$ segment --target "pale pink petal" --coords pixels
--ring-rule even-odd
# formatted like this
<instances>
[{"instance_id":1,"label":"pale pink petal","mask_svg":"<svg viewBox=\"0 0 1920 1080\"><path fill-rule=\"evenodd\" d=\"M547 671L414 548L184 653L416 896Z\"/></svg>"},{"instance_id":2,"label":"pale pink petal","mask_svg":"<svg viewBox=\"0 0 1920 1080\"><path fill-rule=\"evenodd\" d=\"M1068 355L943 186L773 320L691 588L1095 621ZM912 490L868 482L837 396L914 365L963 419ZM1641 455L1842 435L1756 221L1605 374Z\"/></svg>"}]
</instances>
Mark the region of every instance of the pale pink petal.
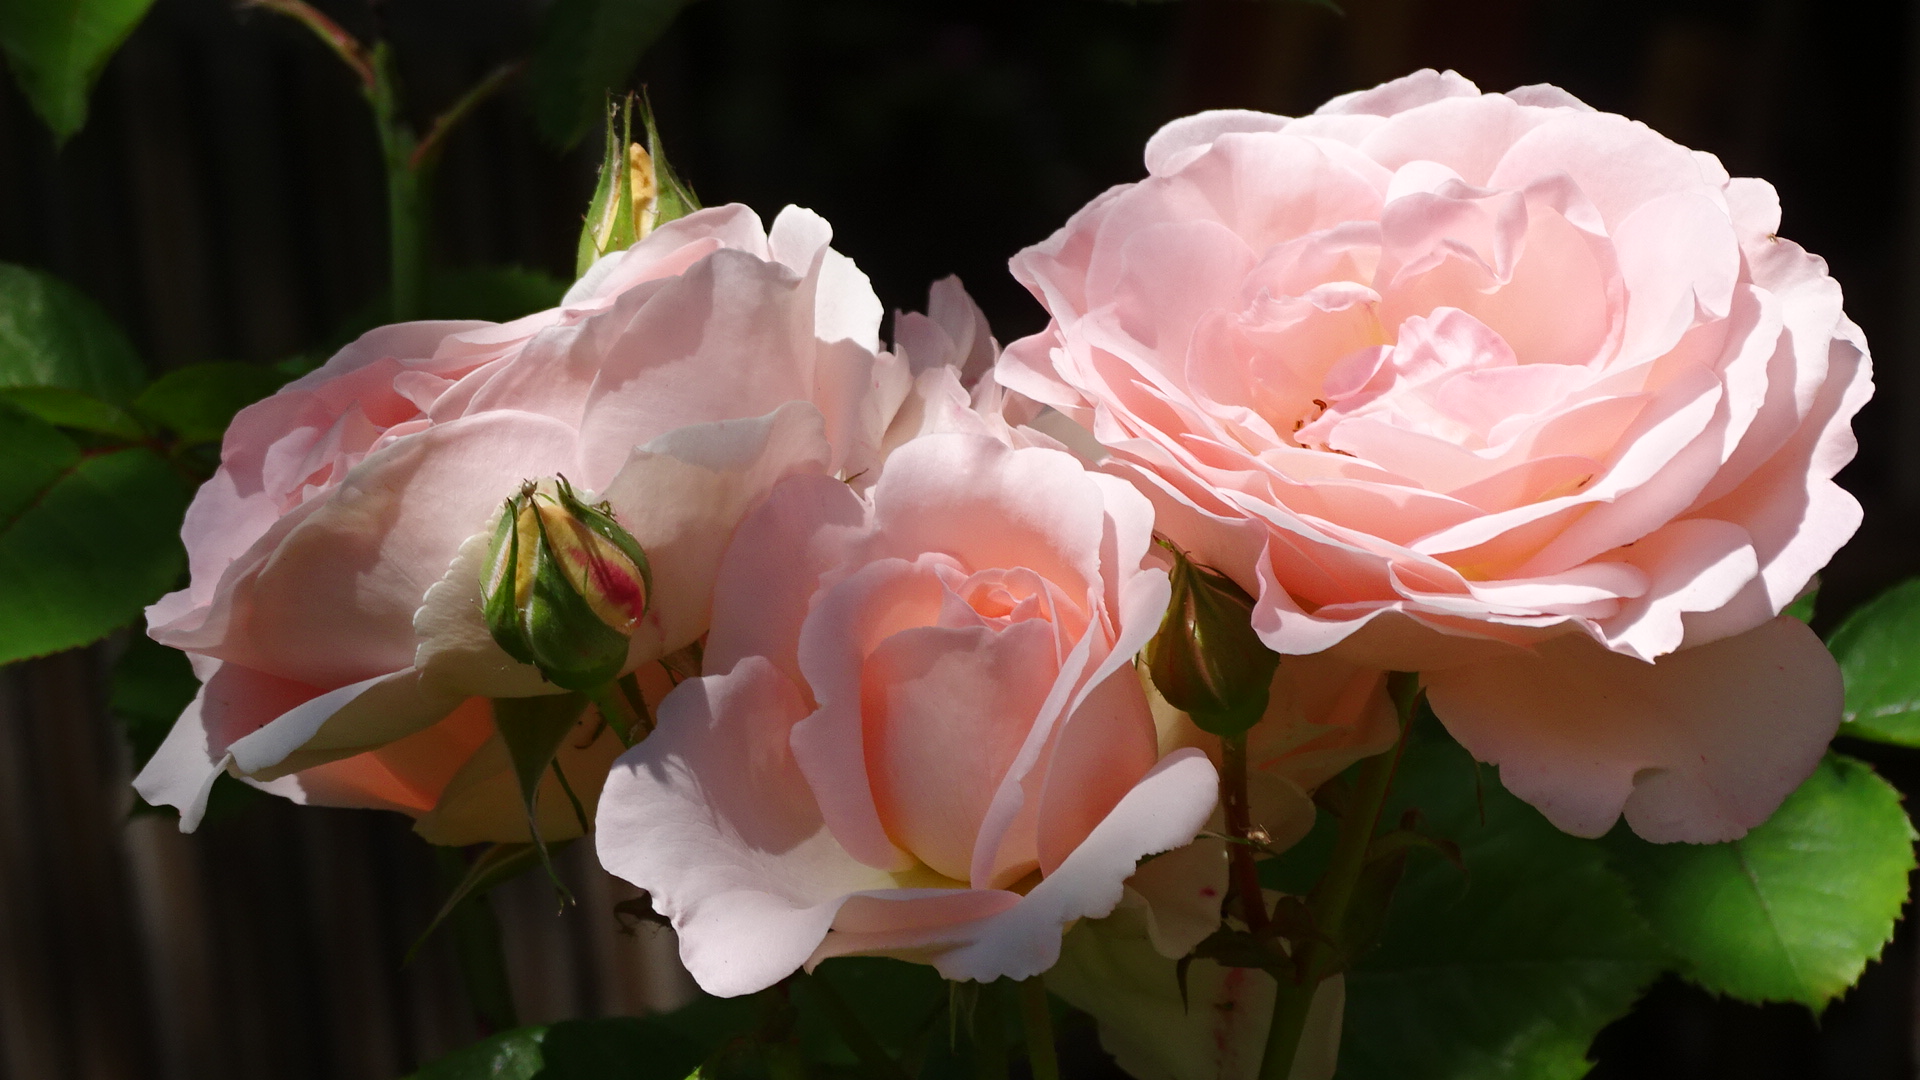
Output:
<instances>
[{"instance_id":1,"label":"pale pink petal","mask_svg":"<svg viewBox=\"0 0 1920 1080\"><path fill-rule=\"evenodd\" d=\"M236 773L266 780L379 747L430 727L461 704L462 698L439 694L423 686L417 672L410 668L325 692L290 709L254 731L234 740L227 749Z\"/></svg>"},{"instance_id":2,"label":"pale pink petal","mask_svg":"<svg viewBox=\"0 0 1920 1080\"><path fill-rule=\"evenodd\" d=\"M646 612L635 632L629 654L630 668L687 645L708 629L714 585L721 561L740 521L784 478L823 472L830 454L817 409L804 402L789 402L761 417L688 425L630 452L623 466L600 493L649 557L653 589Z\"/></svg>"},{"instance_id":3,"label":"pale pink petal","mask_svg":"<svg viewBox=\"0 0 1920 1080\"><path fill-rule=\"evenodd\" d=\"M413 615L429 588L444 574L463 542L486 524L523 480L570 471L574 460L574 432L553 420L529 414L498 412L438 426L370 455L315 509L289 528L234 599L234 621L219 643L181 642L219 657L322 687L338 687L411 666L414 653Z\"/></svg>"},{"instance_id":4,"label":"pale pink petal","mask_svg":"<svg viewBox=\"0 0 1920 1080\"><path fill-rule=\"evenodd\" d=\"M195 698L172 727L164 741L132 784L150 804L175 806L180 812L180 830L191 833L200 823L212 785L231 760L230 745L320 693L313 688L232 664L216 662L211 671L199 672L203 683Z\"/></svg>"},{"instance_id":5,"label":"pale pink petal","mask_svg":"<svg viewBox=\"0 0 1920 1080\"><path fill-rule=\"evenodd\" d=\"M1029 620L997 632L984 628L912 627L887 636L864 659L860 702L868 776L877 812L890 838L942 875L968 881L976 837L1001 778L1006 775L1054 683L1053 627L1041 620ZM973 880L976 887L995 888L1025 875L1032 867L1013 867L994 875L1006 881Z\"/></svg>"},{"instance_id":6,"label":"pale pink petal","mask_svg":"<svg viewBox=\"0 0 1920 1080\"><path fill-rule=\"evenodd\" d=\"M1037 854L1041 871L1052 874L1125 795L1154 765L1158 757L1152 717L1136 673L1123 667L1094 686L1057 731L1049 756L1037 813Z\"/></svg>"},{"instance_id":7,"label":"pale pink petal","mask_svg":"<svg viewBox=\"0 0 1920 1080\"><path fill-rule=\"evenodd\" d=\"M1427 672L1424 678L1435 712L1475 758L1500 765L1502 782L1564 830L1584 837L1603 835L1623 812L1637 834L1657 842L1711 843L1738 838L1762 821L1813 769L1839 724L1842 690L1838 667L1817 637L1800 621L1782 617L1735 637L1672 653L1651 664L1611 652L1583 635L1570 634L1501 659Z\"/></svg>"},{"instance_id":8,"label":"pale pink petal","mask_svg":"<svg viewBox=\"0 0 1920 1080\"><path fill-rule=\"evenodd\" d=\"M910 927L894 933L875 932L864 919L845 948L829 934L813 961L850 951L884 955L906 955L933 964L945 978L961 980L1025 979L1047 971L1058 960L1062 931L1077 919L1105 916L1117 906L1140 858L1187 844L1204 825L1217 797L1217 774L1202 752L1190 749L1167 756L1146 776L1058 869L1001 912L969 921L912 920ZM1018 896L986 890L972 890L986 896Z\"/></svg>"},{"instance_id":9,"label":"pale pink petal","mask_svg":"<svg viewBox=\"0 0 1920 1080\"><path fill-rule=\"evenodd\" d=\"M822 574L842 564L869 528L867 507L847 484L823 474L797 474L779 483L735 531L714 579L712 628L704 649L704 661L712 671L728 671L749 654L764 657L797 685L805 685L798 664L799 634Z\"/></svg>"},{"instance_id":10,"label":"pale pink petal","mask_svg":"<svg viewBox=\"0 0 1920 1080\"><path fill-rule=\"evenodd\" d=\"M1169 122L1149 138L1144 150L1144 162L1151 175L1166 175L1177 171L1201 153L1224 133L1280 131L1290 122L1289 118L1248 110L1226 109L1206 111Z\"/></svg>"},{"instance_id":11,"label":"pale pink petal","mask_svg":"<svg viewBox=\"0 0 1920 1080\"><path fill-rule=\"evenodd\" d=\"M1441 73L1429 67L1369 89L1335 97L1316 110L1316 115L1341 114L1358 114L1390 116L1449 98L1479 97L1480 91L1475 84L1451 69Z\"/></svg>"},{"instance_id":12,"label":"pale pink petal","mask_svg":"<svg viewBox=\"0 0 1920 1080\"><path fill-rule=\"evenodd\" d=\"M852 857L827 829L807 783L788 748L787 733L806 710L793 686L763 659L747 658L729 673L682 683L659 707L659 729L618 761L602 793L595 831L598 858L611 872L648 891L656 910L670 919L679 935L682 961L706 991L730 997L763 989L799 968L819 944L848 895L891 886L894 879Z\"/></svg>"}]
</instances>

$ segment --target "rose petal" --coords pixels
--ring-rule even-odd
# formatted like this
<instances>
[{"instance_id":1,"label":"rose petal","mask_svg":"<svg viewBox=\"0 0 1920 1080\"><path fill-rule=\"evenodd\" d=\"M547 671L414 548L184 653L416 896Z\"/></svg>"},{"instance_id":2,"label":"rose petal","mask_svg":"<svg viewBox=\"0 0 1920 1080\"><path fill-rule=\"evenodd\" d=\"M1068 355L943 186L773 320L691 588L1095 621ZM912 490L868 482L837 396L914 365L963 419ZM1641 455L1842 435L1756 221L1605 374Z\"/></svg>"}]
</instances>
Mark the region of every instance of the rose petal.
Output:
<instances>
[{"instance_id":1,"label":"rose petal","mask_svg":"<svg viewBox=\"0 0 1920 1080\"><path fill-rule=\"evenodd\" d=\"M1502 782L1568 833L1602 836L1623 812L1636 833L1655 842L1713 843L1738 838L1765 819L1814 767L1839 724L1842 692L1838 666L1813 632L1795 619L1779 618L1738 636L1667 655L1651 664L1611 652L1583 635L1563 635L1527 653L1425 673L1429 698L1437 715L1476 758L1500 765Z\"/></svg>"}]
</instances>

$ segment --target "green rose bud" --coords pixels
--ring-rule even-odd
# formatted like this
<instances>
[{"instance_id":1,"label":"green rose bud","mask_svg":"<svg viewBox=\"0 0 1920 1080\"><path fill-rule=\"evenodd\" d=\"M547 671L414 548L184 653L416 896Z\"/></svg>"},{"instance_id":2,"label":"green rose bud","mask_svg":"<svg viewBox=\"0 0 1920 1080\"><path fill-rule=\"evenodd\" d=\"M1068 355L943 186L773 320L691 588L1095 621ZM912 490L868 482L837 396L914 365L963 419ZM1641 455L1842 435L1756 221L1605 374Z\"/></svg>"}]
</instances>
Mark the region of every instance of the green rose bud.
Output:
<instances>
[{"instance_id":1,"label":"green rose bud","mask_svg":"<svg viewBox=\"0 0 1920 1080\"><path fill-rule=\"evenodd\" d=\"M1172 548L1175 562L1171 575L1172 597L1159 631L1146 649L1152 682L1171 705L1189 714L1199 728L1224 737L1239 735L1254 725L1265 711L1279 656L1265 647L1251 628L1252 598L1231 579L1193 564L1184 554Z\"/></svg>"},{"instance_id":2,"label":"green rose bud","mask_svg":"<svg viewBox=\"0 0 1920 1080\"><path fill-rule=\"evenodd\" d=\"M619 676L626 661L630 636L646 609L651 577L645 554L604 503L593 507L580 500L564 477L528 483L504 505L482 581L483 607L492 637L512 658L537 667L546 679L566 689L585 691L600 687Z\"/></svg>"}]
</instances>

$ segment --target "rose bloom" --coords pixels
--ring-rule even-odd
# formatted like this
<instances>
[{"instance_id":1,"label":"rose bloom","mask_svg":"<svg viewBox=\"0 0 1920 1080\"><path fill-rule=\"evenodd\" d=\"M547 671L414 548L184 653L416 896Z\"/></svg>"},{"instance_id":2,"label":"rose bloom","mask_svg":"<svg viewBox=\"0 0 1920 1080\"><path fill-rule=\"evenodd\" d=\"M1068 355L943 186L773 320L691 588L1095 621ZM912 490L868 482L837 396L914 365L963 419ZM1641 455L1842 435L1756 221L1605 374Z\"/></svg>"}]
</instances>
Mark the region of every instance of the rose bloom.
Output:
<instances>
[{"instance_id":1,"label":"rose bloom","mask_svg":"<svg viewBox=\"0 0 1920 1080\"><path fill-rule=\"evenodd\" d=\"M1763 820L1814 766L1840 719L1837 666L1804 624L1778 616L1858 525L1859 506L1830 479L1855 451L1848 421L1872 392L1867 349L1822 261L1776 235L1780 206L1765 181L1729 177L1717 160L1543 85L1490 96L1455 74L1426 71L1331 102L1307 118L1215 111L1169 123L1146 146L1147 179L1109 190L1012 266L1053 317L1046 331L1010 346L996 370L1000 382L1083 423L1156 506L1161 532L1254 593L1260 637L1281 654L1333 653L1364 664L1422 672L1434 710L1471 753L1500 765L1503 782L1570 833L1600 835L1621 815L1649 840L1729 840Z\"/></svg>"},{"instance_id":2,"label":"rose bloom","mask_svg":"<svg viewBox=\"0 0 1920 1080\"><path fill-rule=\"evenodd\" d=\"M150 635L191 655L203 688L135 784L149 800L179 807L183 829L195 826L216 775L225 769L298 802L401 809L437 844L528 839L516 782L485 698L558 692L494 645L480 608L480 579L493 521L524 481L558 475L605 500L650 556L654 588L628 658L655 697L669 686L655 659L686 646L705 631L714 569L737 521L781 476L868 471L911 379L903 362L877 348L881 308L863 274L828 246L830 229L812 212L788 207L767 231L745 206L708 209L661 227L631 249L602 258L556 307L511 323L423 322L384 327L352 343L321 368L239 414L226 435L219 472L200 490L184 520L192 583L149 609ZM589 807L620 743L589 711L558 760ZM550 775L541 802L542 832L559 838L582 831L569 802Z\"/></svg>"},{"instance_id":3,"label":"rose bloom","mask_svg":"<svg viewBox=\"0 0 1920 1080\"><path fill-rule=\"evenodd\" d=\"M1088 470L1069 453L966 433L932 433L909 441L890 456L868 498L826 475L788 478L741 525L720 567L704 678L683 683L660 704L658 730L616 763L601 799L595 837L602 865L645 890L678 931L683 962L704 989L723 996L754 992L824 958L857 952L933 963L948 979L1030 978L1054 965L1067 924L1113 911L1142 857L1188 844L1215 808L1217 773L1198 748L1164 753L1133 659L1156 630L1170 595L1166 573L1149 564L1152 506L1126 483Z\"/></svg>"}]
</instances>

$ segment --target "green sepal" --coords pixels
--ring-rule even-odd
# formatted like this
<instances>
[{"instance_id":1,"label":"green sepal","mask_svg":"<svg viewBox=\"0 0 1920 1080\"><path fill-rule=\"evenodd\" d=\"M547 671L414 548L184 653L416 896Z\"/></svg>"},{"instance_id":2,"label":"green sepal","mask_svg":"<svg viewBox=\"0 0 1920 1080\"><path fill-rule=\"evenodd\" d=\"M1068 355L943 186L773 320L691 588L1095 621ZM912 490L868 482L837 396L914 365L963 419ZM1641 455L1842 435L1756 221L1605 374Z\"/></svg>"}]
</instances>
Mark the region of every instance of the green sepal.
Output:
<instances>
[{"instance_id":1,"label":"green sepal","mask_svg":"<svg viewBox=\"0 0 1920 1080\"><path fill-rule=\"evenodd\" d=\"M652 225L656 228L702 209L702 205L694 193L673 168L665 152L650 102L644 93L640 96L639 107L655 176L656 194L655 216Z\"/></svg>"},{"instance_id":2,"label":"green sepal","mask_svg":"<svg viewBox=\"0 0 1920 1080\"><path fill-rule=\"evenodd\" d=\"M565 896L569 896L551 866L551 854L541 833L538 817L538 797L541 783L548 769L554 764L559 748L584 711L588 700L580 693L531 697L491 699L495 726L508 752L525 806L532 845L556 887Z\"/></svg>"},{"instance_id":3,"label":"green sepal","mask_svg":"<svg viewBox=\"0 0 1920 1080\"><path fill-rule=\"evenodd\" d=\"M575 275L580 278L601 257L611 251L624 250L636 241L638 224L633 220L628 148L631 142L632 101L631 97L619 105L609 104L606 118L604 146L598 181L590 202L577 246Z\"/></svg>"},{"instance_id":4,"label":"green sepal","mask_svg":"<svg viewBox=\"0 0 1920 1080\"><path fill-rule=\"evenodd\" d=\"M490 548L487 566L488 580L483 581L483 613L494 641L514 660L529 665L536 663L528 641L517 602L517 572L519 564L519 540L517 524L523 494L505 502Z\"/></svg>"},{"instance_id":5,"label":"green sepal","mask_svg":"<svg viewBox=\"0 0 1920 1080\"><path fill-rule=\"evenodd\" d=\"M458 908L472 898L483 896L493 888L515 878L541 861L541 853L534 843L493 843L470 863L437 912L409 949L404 963L411 964L427 941ZM549 854L559 854L573 842L565 839L550 846Z\"/></svg>"}]
</instances>

